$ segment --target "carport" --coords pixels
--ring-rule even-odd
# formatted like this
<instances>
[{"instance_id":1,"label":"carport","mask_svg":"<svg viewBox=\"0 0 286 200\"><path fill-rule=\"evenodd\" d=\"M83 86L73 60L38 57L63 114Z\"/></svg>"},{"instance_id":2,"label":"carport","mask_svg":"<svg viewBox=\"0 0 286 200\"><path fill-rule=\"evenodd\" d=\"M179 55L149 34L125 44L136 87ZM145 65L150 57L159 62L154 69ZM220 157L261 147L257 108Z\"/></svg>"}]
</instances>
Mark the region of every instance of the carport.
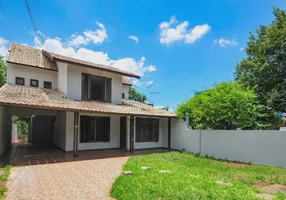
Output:
<instances>
[{"instance_id":1,"label":"carport","mask_svg":"<svg viewBox=\"0 0 286 200\"><path fill-rule=\"evenodd\" d=\"M7 106L0 106L0 144L1 142L0 149L1 147L0 155L3 154L0 158L0 165L10 164L13 165L39 164L43 163L47 163L54 160L58 161L62 161L55 155L63 155L64 151L57 146L58 140L56 134L59 130L58 125L61 121L56 122L57 111L28 108L21 107ZM26 140L22 140L17 137L16 134L10 134L17 131L12 128L12 116L16 116L23 120L28 121L28 136ZM49 157L54 155L54 158Z\"/></svg>"}]
</instances>

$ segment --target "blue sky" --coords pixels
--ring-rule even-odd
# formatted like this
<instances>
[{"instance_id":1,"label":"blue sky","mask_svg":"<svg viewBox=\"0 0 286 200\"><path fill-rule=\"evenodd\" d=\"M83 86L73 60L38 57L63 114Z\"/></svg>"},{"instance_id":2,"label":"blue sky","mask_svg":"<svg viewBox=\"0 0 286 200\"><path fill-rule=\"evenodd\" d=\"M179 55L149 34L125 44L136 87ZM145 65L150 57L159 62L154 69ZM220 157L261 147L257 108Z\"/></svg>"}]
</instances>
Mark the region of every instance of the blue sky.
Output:
<instances>
[{"instance_id":1,"label":"blue sky","mask_svg":"<svg viewBox=\"0 0 286 200\"><path fill-rule=\"evenodd\" d=\"M61 0L48 1L29 0L37 28L44 42L43 47L47 50L116 67L143 75L140 81L133 80L136 85L136 89L147 96L149 101L158 106L168 106L174 109L181 103L192 96L194 92L204 90L223 80L232 80L235 66L245 55L243 49L248 41L249 31L253 31L262 24L268 24L273 20L272 9L274 5L286 9L286 4L284 0L222 0L212 1L208 0L194 1L138 0L134 1L106 0L65 1ZM7 27L5 28L2 16L0 22L0 54L6 53L10 41L33 46L42 46L37 38L27 11L24 0L2 0Z\"/></svg>"}]
</instances>

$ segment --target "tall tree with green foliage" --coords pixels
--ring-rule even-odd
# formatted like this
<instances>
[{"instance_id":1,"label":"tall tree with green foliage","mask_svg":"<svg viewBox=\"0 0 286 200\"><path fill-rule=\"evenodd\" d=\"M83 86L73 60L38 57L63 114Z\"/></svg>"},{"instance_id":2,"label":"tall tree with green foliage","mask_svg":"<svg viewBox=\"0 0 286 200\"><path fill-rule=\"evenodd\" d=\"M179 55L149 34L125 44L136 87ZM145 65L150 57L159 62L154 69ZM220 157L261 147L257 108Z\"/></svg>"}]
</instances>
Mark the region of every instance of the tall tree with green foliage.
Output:
<instances>
[{"instance_id":1,"label":"tall tree with green foliage","mask_svg":"<svg viewBox=\"0 0 286 200\"><path fill-rule=\"evenodd\" d=\"M141 102L145 102L147 100L146 96L141 94L134 89L136 88L130 87L129 88L129 99L130 99Z\"/></svg>"},{"instance_id":2,"label":"tall tree with green foliage","mask_svg":"<svg viewBox=\"0 0 286 200\"><path fill-rule=\"evenodd\" d=\"M235 74L237 81L238 81L245 86L253 88L261 103L267 106L267 108L276 111L286 112L286 15L285 11L278 8L274 8L273 13L275 18L269 26L262 25L256 30L256 34L250 33L249 41L245 50L246 50L247 57L244 59L237 65Z\"/></svg>"},{"instance_id":3,"label":"tall tree with green foliage","mask_svg":"<svg viewBox=\"0 0 286 200\"><path fill-rule=\"evenodd\" d=\"M0 87L4 85L6 82L7 68L6 63L3 56L0 56Z\"/></svg>"},{"instance_id":4,"label":"tall tree with green foliage","mask_svg":"<svg viewBox=\"0 0 286 200\"><path fill-rule=\"evenodd\" d=\"M239 84L235 82L227 83L228 82L223 82L213 88L206 91L200 94L195 96L179 106L177 110L177 114L180 118L185 119L186 114L188 113L189 119L189 125L194 129L204 128L225 129L230 129L232 124L232 123L236 123L238 127L245 129L259 129L265 126L260 122L264 116L264 106L260 105L257 101L255 93L250 88L245 88Z\"/></svg>"}]
</instances>

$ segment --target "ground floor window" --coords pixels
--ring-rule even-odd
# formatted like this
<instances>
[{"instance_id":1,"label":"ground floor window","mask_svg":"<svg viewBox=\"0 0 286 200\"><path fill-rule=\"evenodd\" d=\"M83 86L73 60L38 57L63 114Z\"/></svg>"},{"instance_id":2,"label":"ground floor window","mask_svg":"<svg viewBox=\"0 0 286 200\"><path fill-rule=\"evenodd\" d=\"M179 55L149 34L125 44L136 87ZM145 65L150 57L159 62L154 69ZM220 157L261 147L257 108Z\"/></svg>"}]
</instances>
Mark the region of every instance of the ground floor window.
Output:
<instances>
[{"instance_id":1,"label":"ground floor window","mask_svg":"<svg viewBox=\"0 0 286 200\"><path fill-rule=\"evenodd\" d=\"M136 142L158 142L159 140L159 119L143 118L136 118Z\"/></svg>"},{"instance_id":2,"label":"ground floor window","mask_svg":"<svg viewBox=\"0 0 286 200\"><path fill-rule=\"evenodd\" d=\"M81 116L80 121L80 129L81 135L80 139L82 143L87 142L109 142L110 140L110 117L101 117L85 116Z\"/></svg>"}]
</instances>

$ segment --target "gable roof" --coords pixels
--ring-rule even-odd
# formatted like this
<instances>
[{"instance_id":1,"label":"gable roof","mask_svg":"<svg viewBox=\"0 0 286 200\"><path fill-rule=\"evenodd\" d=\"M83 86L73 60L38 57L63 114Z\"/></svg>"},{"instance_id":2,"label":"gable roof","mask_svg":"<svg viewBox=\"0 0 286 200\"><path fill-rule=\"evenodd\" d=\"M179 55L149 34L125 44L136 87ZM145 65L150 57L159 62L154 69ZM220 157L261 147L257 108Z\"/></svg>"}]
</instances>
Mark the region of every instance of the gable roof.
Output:
<instances>
[{"instance_id":1,"label":"gable roof","mask_svg":"<svg viewBox=\"0 0 286 200\"><path fill-rule=\"evenodd\" d=\"M123 99L121 105L114 104L94 101L79 101L67 99L63 93L56 89L49 89L30 87L15 85L7 84L0 88L0 105L5 106L10 106L25 107L39 109L54 110L58 110L76 112L86 112L101 113L112 114L140 116L167 117L176 117L175 113L168 112L168 111L131 100Z\"/></svg>"},{"instance_id":2,"label":"gable roof","mask_svg":"<svg viewBox=\"0 0 286 200\"><path fill-rule=\"evenodd\" d=\"M38 49L14 43L11 43L8 56L7 57L6 62L7 62L29 66L39 68L56 71L58 70L57 67L56 62L52 61L50 58L43 54L41 49Z\"/></svg>"},{"instance_id":3,"label":"gable roof","mask_svg":"<svg viewBox=\"0 0 286 200\"><path fill-rule=\"evenodd\" d=\"M39 68L56 71L58 70L57 68L56 61L62 62L75 65L82 67L85 67L98 70L105 71L118 74L129 77L140 78L140 76L126 71L121 70L117 68L107 66L86 61L53 53L44 50L33 48L28 46L15 43L12 42L10 46L9 53L6 61L12 63L20 64L33 67Z\"/></svg>"},{"instance_id":4,"label":"gable roof","mask_svg":"<svg viewBox=\"0 0 286 200\"><path fill-rule=\"evenodd\" d=\"M128 78L127 80L127 78L123 76L122 79L122 84L128 86L132 86L132 84L129 80Z\"/></svg>"}]
</instances>

